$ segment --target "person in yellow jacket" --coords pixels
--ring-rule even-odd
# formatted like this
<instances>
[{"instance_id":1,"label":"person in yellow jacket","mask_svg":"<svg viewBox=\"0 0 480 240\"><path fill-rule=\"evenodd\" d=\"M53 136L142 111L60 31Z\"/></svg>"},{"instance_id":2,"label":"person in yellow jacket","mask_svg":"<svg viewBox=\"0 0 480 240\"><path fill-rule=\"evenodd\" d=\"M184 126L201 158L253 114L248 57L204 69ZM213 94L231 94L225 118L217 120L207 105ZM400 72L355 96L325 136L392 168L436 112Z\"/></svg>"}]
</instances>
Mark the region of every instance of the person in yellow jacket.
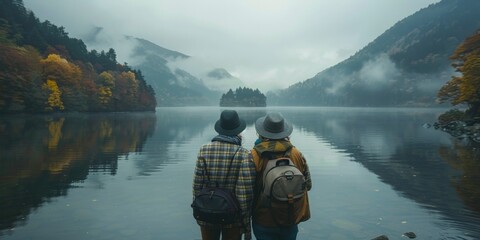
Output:
<instances>
[{"instance_id":1,"label":"person in yellow jacket","mask_svg":"<svg viewBox=\"0 0 480 240\"><path fill-rule=\"evenodd\" d=\"M255 127L259 138L256 142L252 151L252 155L256 170L256 181L254 193L254 201L252 213L252 226L254 234L257 240L291 240L296 239L298 232L298 223L308 220L310 217L310 211L307 191L311 190L312 184L309 168L305 159L301 152L291 144L289 137L293 130L292 125L284 119L284 118L279 112L274 112L269 114L256 120ZM288 155L296 167L302 172L305 177L305 192L304 196L295 202L295 209L297 210L293 224L286 225L280 224L275 214L276 209L271 207L271 203L266 204L261 192L263 187L263 172L266 165L266 161L285 156Z\"/></svg>"}]
</instances>

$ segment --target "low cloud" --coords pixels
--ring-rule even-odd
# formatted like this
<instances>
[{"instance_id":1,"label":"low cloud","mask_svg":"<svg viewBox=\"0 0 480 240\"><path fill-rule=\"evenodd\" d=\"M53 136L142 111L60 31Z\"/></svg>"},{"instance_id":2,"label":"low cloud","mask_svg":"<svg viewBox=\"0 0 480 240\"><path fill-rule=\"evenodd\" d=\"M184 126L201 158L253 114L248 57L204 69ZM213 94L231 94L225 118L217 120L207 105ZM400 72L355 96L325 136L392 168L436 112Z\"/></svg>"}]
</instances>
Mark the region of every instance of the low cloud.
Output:
<instances>
[{"instance_id":1,"label":"low cloud","mask_svg":"<svg viewBox=\"0 0 480 240\"><path fill-rule=\"evenodd\" d=\"M140 64L145 60L142 56L134 55L134 51L138 45L138 41L134 38L119 34L116 32L105 29L101 27L91 26L91 29L86 30L82 33L79 33L79 37L83 39L89 50L93 50L94 49L99 52L103 50L104 51L108 51L111 47L115 50L117 57L117 61L120 63L128 63L128 65L134 66Z\"/></svg>"},{"instance_id":2,"label":"low cloud","mask_svg":"<svg viewBox=\"0 0 480 240\"><path fill-rule=\"evenodd\" d=\"M340 90L341 90L348 85L354 85L361 88L371 90L378 90L383 88L396 82L401 75L401 72L387 54L380 54L365 62L360 70L356 71L352 69L340 69L344 72L339 72L331 73L327 71L326 73L318 75L324 79L328 79L328 87L325 88L328 94L335 94Z\"/></svg>"},{"instance_id":3,"label":"low cloud","mask_svg":"<svg viewBox=\"0 0 480 240\"><path fill-rule=\"evenodd\" d=\"M186 71L200 79L208 87L213 90L225 92L229 89L235 89L239 87L244 87L245 85L240 78L237 77L232 73L222 67L216 66L195 57L192 57L184 59L177 59L174 61L168 61L167 66L173 71L176 69L181 69ZM224 75L212 76L212 71L224 71L229 72Z\"/></svg>"},{"instance_id":4,"label":"low cloud","mask_svg":"<svg viewBox=\"0 0 480 240\"><path fill-rule=\"evenodd\" d=\"M376 57L366 62L361 69L358 74L359 81L363 84L362 85L368 89L375 90L382 88L395 82L400 75L401 74L394 63L387 54L381 54Z\"/></svg>"}]
</instances>

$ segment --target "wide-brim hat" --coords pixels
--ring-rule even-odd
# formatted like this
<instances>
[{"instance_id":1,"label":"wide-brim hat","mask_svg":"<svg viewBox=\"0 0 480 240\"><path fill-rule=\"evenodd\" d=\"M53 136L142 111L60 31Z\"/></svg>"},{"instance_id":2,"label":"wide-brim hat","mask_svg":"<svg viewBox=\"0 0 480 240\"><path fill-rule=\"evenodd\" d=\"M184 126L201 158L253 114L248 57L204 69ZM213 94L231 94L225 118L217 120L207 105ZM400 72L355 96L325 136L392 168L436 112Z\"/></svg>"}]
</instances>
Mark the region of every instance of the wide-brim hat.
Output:
<instances>
[{"instance_id":1,"label":"wide-brim hat","mask_svg":"<svg viewBox=\"0 0 480 240\"><path fill-rule=\"evenodd\" d=\"M215 124L215 131L222 135L233 136L237 135L243 131L246 127L246 123L245 120L239 118L238 114L236 111L232 110L224 110L221 114L220 118Z\"/></svg>"},{"instance_id":2,"label":"wide-brim hat","mask_svg":"<svg viewBox=\"0 0 480 240\"><path fill-rule=\"evenodd\" d=\"M280 139L288 137L292 133L293 129L292 125L284 119L284 118L280 113L274 112L275 113L270 113L265 116L258 119L255 124L256 130L259 135L266 138L271 139Z\"/></svg>"}]
</instances>

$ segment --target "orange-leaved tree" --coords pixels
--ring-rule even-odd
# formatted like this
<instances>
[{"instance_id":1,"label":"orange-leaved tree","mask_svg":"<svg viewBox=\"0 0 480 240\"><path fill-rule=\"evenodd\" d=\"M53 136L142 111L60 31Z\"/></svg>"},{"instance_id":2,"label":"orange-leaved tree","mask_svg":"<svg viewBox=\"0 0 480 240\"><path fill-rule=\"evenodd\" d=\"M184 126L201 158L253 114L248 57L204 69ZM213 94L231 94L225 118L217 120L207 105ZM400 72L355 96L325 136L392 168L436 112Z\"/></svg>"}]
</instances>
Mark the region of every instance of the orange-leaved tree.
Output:
<instances>
[{"instance_id":1,"label":"orange-leaved tree","mask_svg":"<svg viewBox=\"0 0 480 240\"><path fill-rule=\"evenodd\" d=\"M465 104L469 107L466 112L469 117L480 117L480 30L463 41L457 48L454 53L450 58L452 61L452 65L460 75L458 76L453 76L439 91L437 95L439 102L443 102L450 101L452 105Z\"/></svg>"},{"instance_id":2,"label":"orange-leaved tree","mask_svg":"<svg viewBox=\"0 0 480 240\"><path fill-rule=\"evenodd\" d=\"M0 112L5 111L24 111L33 100L33 92L37 90L34 81L40 71L40 63L39 65L40 55L36 50L29 46L21 47L11 44L0 43Z\"/></svg>"},{"instance_id":3,"label":"orange-leaved tree","mask_svg":"<svg viewBox=\"0 0 480 240\"><path fill-rule=\"evenodd\" d=\"M116 75L115 80L116 78L115 85L115 91L113 92L114 98L117 102L117 107L122 108L131 108L137 105L137 96L139 83L137 79L135 74L131 71L125 71Z\"/></svg>"}]
</instances>

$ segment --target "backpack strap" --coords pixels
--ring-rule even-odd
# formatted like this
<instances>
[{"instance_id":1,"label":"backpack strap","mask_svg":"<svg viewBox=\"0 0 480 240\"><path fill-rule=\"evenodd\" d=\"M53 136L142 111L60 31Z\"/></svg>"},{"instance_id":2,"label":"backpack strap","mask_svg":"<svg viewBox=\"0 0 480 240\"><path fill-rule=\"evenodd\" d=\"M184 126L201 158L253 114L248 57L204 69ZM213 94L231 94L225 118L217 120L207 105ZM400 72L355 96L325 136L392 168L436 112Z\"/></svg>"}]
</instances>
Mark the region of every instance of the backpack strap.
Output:
<instances>
[{"instance_id":1,"label":"backpack strap","mask_svg":"<svg viewBox=\"0 0 480 240\"><path fill-rule=\"evenodd\" d=\"M203 179L203 187L204 189L206 185L207 187L210 182L210 179L207 169L206 165L207 166L205 158L202 158L203 162L204 170L204 174L205 172L204 177L205 175L207 176L207 180L208 180L206 184L205 183L205 179Z\"/></svg>"},{"instance_id":2,"label":"backpack strap","mask_svg":"<svg viewBox=\"0 0 480 240\"><path fill-rule=\"evenodd\" d=\"M223 183L224 186L226 182L226 180L229 175L233 160L235 156L240 149L242 147L238 147L234 154L230 159L229 167L228 167L226 176L225 177ZM210 175L208 174L207 165L205 158L202 158L204 165L204 170L206 177L207 175L207 181L208 179L206 186L211 182L210 179ZM216 187L219 187L218 182L214 182L216 183ZM204 186L205 188L205 184L204 182Z\"/></svg>"},{"instance_id":3,"label":"backpack strap","mask_svg":"<svg viewBox=\"0 0 480 240\"><path fill-rule=\"evenodd\" d=\"M231 165L232 167L233 160L235 156L240 149L242 147L238 147L233 156L231 157L229 165L226 176L225 177L223 183L223 187L226 183L226 181L230 173Z\"/></svg>"},{"instance_id":4,"label":"backpack strap","mask_svg":"<svg viewBox=\"0 0 480 240\"><path fill-rule=\"evenodd\" d=\"M285 151L284 156L287 157L291 157L291 153L293 148L295 147L293 146L291 147L290 147Z\"/></svg>"},{"instance_id":5,"label":"backpack strap","mask_svg":"<svg viewBox=\"0 0 480 240\"><path fill-rule=\"evenodd\" d=\"M269 160L271 160L279 158L280 152L264 152L260 157L262 165L261 171L263 172L264 171ZM286 157L291 157L291 152L293 148L293 147L294 146L290 147L285 151L283 152L283 156Z\"/></svg>"}]
</instances>

